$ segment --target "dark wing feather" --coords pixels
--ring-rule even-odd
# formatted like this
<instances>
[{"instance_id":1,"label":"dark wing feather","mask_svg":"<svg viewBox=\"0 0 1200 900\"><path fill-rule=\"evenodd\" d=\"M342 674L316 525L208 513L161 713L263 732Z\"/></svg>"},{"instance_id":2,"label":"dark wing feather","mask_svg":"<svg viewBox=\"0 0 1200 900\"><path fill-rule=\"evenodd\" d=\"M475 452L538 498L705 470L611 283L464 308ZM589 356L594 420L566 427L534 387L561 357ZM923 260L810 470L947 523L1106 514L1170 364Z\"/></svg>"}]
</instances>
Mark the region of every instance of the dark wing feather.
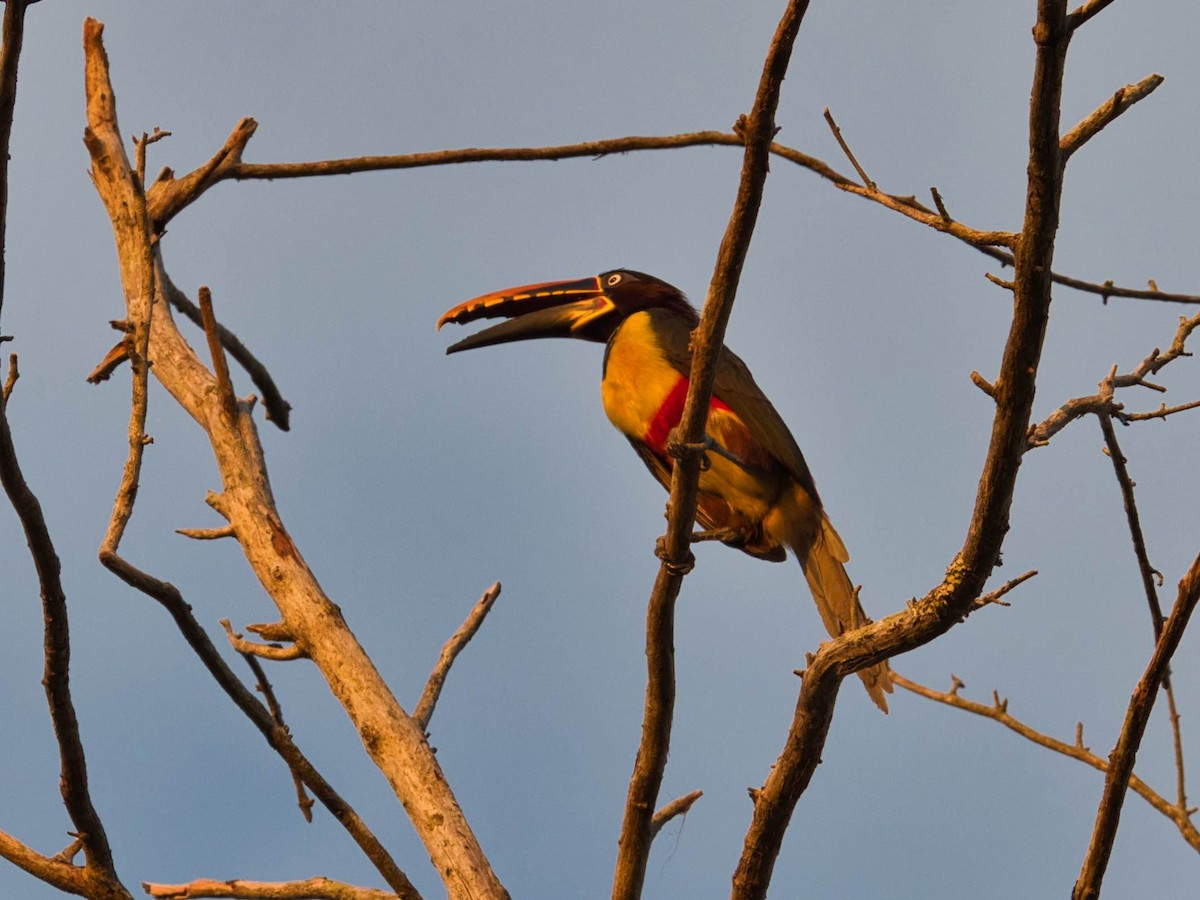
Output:
<instances>
[{"instance_id":1,"label":"dark wing feather","mask_svg":"<svg viewBox=\"0 0 1200 900\"><path fill-rule=\"evenodd\" d=\"M745 363L726 347L718 364L714 385L714 394L727 404L744 423L755 440L791 474L798 484L820 503L814 481L799 447L785 422L758 386ZM686 375L691 371L691 353L689 348L690 330L686 322L666 311L656 311L656 334L660 341L665 355L678 371Z\"/></svg>"}]
</instances>

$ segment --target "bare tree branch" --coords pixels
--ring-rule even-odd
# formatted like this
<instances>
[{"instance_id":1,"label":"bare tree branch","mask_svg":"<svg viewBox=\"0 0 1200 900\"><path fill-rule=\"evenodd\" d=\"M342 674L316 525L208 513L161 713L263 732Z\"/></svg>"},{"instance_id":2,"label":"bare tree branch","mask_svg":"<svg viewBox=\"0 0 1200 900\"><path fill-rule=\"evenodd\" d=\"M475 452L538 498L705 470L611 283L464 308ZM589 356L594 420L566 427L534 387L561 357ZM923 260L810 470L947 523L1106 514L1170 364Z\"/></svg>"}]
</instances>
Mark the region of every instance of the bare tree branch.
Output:
<instances>
[{"instance_id":1,"label":"bare tree branch","mask_svg":"<svg viewBox=\"0 0 1200 900\"><path fill-rule=\"evenodd\" d=\"M283 716L282 708L259 660L252 654L243 654L243 658L256 677L256 689L261 693L276 726L290 733ZM297 796L298 806L307 822L312 823L312 809L314 802L305 791L304 774L289 764ZM227 619L221 622L227 627Z\"/></svg>"},{"instance_id":2,"label":"bare tree branch","mask_svg":"<svg viewBox=\"0 0 1200 900\"><path fill-rule=\"evenodd\" d=\"M1051 299L1053 249L1061 195L1062 169L1058 139L1062 79L1069 36L1063 0L1040 0L1034 35L1037 50L1030 111L1030 143L1025 220L1016 246L1013 319L995 387L996 410L991 439L966 540L940 584L905 611L822 644L805 672L792 724L785 747L755 798L754 812L733 882L735 900L764 897L785 829L820 760L841 681L845 676L933 639L959 622L981 591L1003 545L1018 470L1024 451Z\"/></svg>"},{"instance_id":3,"label":"bare tree branch","mask_svg":"<svg viewBox=\"0 0 1200 900\"><path fill-rule=\"evenodd\" d=\"M218 321L216 327L222 347L234 358L250 377L262 397L266 418L283 431L289 431L291 405L283 398L268 370L234 333ZM199 308L178 288L168 278L164 277L164 288L171 305L181 312L195 324L203 329L203 321Z\"/></svg>"},{"instance_id":4,"label":"bare tree branch","mask_svg":"<svg viewBox=\"0 0 1200 900\"><path fill-rule=\"evenodd\" d=\"M651 825L652 838L656 836L669 821L688 812L695 802L703 796L703 791L696 790L677 798L665 804L653 814Z\"/></svg>"},{"instance_id":5,"label":"bare tree branch","mask_svg":"<svg viewBox=\"0 0 1200 900\"><path fill-rule=\"evenodd\" d=\"M962 698L958 692L964 685L956 677L950 692L937 691L893 672L895 683L911 692L927 698L998 722L1016 733L1038 745L1063 755L1080 761L1101 772L1108 772L1109 762L1082 745L1082 729L1077 729L1077 740L1072 744L1059 740L1035 729L1014 717L1008 710L1008 703L997 698L990 706ZM1130 775L1129 788L1143 798L1155 809L1174 823L1187 843L1200 853L1200 835L1185 807L1168 801L1135 775Z\"/></svg>"},{"instance_id":6,"label":"bare tree branch","mask_svg":"<svg viewBox=\"0 0 1200 900\"><path fill-rule=\"evenodd\" d=\"M1092 900L1098 896L1115 839L1125 794L1130 782L1137 752L1162 681L1168 671L1170 660L1177 648L1200 596L1200 556L1197 557L1179 584L1177 598L1170 616L1165 623L1150 660L1132 695L1116 747L1110 755L1103 796L1100 802L1091 841L1073 892L1073 900Z\"/></svg>"},{"instance_id":7,"label":"bare tree branch","mask_svg":"<svg viewBox=\"0 0 1200 900\"><path fill-rule=\"evenodd\" d=\"M648 605L646 646L648 675L641 741L628 791L619 842L612 897L616 900L635 900L641 893L652 837L652 821L669 749L674 702L674 607L684 575L693 563L689 540L695 516L700 464L699 452L685 453L673 467L667 508L668 530L660 545L662 561ZM744 262L758 214L769 165L770 147L777 131L774 115L796 37L808 5L807 0L790 0L778 24L766 57L751 113L738 124L746 145L735 205L723 237L699 325L693 335L692 365L686 400L674 440L681 445L698 445L704 434L717 363Z\"/></svg>"},{"instance_id":8,"label":"bare tree branch","mask_svg":"<svg viewBox=\"0 0 1200 900\"><path fill-rule=\"evenodd\" d=\"M203 879L184 884L175 885L143 883L143 888L148 895L159 900L194 900L198 898L240 898L244 900L395 900L395 895L388 892L346 884L322 877L315 877L303 881L291 882L263 882L240 880L222 881Z\"/></svg>"},{"instance_id":9,"label":"bare tree branch","mask_svg":"<svg viewBox=\"0 0 1200 900\"><path fill-rule=\"evenodd\" d=\"M1067 21L1068 28L1073 31L1081 26L1111 4L1114 0L1088 0L1069 14Z\"/></svg>"},{"instance_id":10,"label":"bare tree branch","mask_svg":"<svg viewBox=\"0 0 1200 900\"><path fill-rule=\"evenodd\" d=\"M26 0L9 0L5 5L5 11L0 29L2 40L0 47L0 312L2 314L6 279L6 261L5 244L7 215L9 155L16 97L19 62L23 41ZM0 334L0 344L5 338Z\"/></svg>"},{"instance_id":11,"label":"bare tree branch","mask_svg":"<svg viewBox=\"0 0 1200 900\"><path fill-rule=\"evenodd\" d=\"M1165 392L1161 386L1147 380L1147 376L1156 374L1177 358L1192 355L1185 349L1187 340L1200 323L1200 313L1190 317L1182 317L1171 344L1166 353L1156 348L1127 374L1118 374L1115 364L1099 383L1096 394L1069 399L1038 424L1030 428L1028 438L1030 448L1046 446L1051 438L1073 421L1089 414L1113 416L1125 424L1151 418L1164 418L1168 415L1196 407L1199 403L1189 403L1169 410L1163 405L1157 412L1141 414L1126 414L1122 404L1116 403L1114 397L1116 389L1138 386Z\"/></svg>"},{"instance_id":12,"label":"bare tree branch","mask_svg":"<svg viewBox=\"0 0 1200 900\"><path fill-rule=\"evenodd\" d=\"M231 646L235 651L248 658L256 657L276 661L289 661L306 658L306 653L297 645L286 647L276 644L261 644L244 639L242 635L234 632L229 619L221 619L220 623L224 629Z\"/></svg>"},{"instance_id":13,"label":"bare tree branch","mask_svg":"<svg viewBox=\"0 0 1200 900\"><path fill-rule=\"evenodd\" d=\"M227 525L222 527L212 528L184 528L176 529L176 533L195 540L216 540L235 536L232 526Z\"/></svg>"},{"instance_id":14,"label":"bare tree branch","mask_svg":"<svg viewBox=\"0 0 1200 900\"><path fill-rule=\"evenodd\" d=\"M166 303L160 302L150 334L149 357L154 360L154 374L208 435L225 486L219 502L256 576L280 609L284 621L327 680L331 690L352 719L369 755L387 778L423 842L451 898L476 897L507 898L460 809L423 734L397 702L342 617L341 611L323 592L282 523L271 492L257 432L248 404L236 402L231 420L226 403L216 397L216 381L179 334ZM101 38L103 25L89 18L84 28L88 122L85 138L91 157L93 180L112 221L130 320L140 329L135 312L143 302L144 280L154 258L145 198L129 164L117 125L114 95ZM155 584L111 553L105 560L119 574L143 590L167 594L162 583Z\"/></svg>"},{"instance_id":15,"label":"bare tree branch","mask_svg":"<svg viewBox=\"0 0 1200 900\"><path fill-rule=\"evenodd\" d=\"M439 659L429 677L413 714L413 719L423 731L427 731L430 719L435 708L447 675L457 656L478 631L500 594L502 585L496 581L479 599L464 622L445 644L440 654Z\"/></svg>"},{"instance_id":16,"label":"bare tree branch","mask_svg":"<svg viewBox=\"0 0 1200 900\"><path fill-rule=\"evenodd\" d=\"M224 148L216 155L227 160L205 175L189 174L192 192L200 192L223 180L272 180L285 178L320 177L366 172L497 161L547 161L586 157L594 159L631 152L669 150L703 146L745 146L741 133L710 130L663 136L631 136L541 147L511 148L467 148L394 155L380 155L306 162L250 164L223 157ZM823 161L795 148L772 142L770 153L808 170L845 191L880 204L925 225L954 236L1006 266L1014 265L1012 253L1000 248L1010 246L1015 237L1011 232L978 230L950 218L941 202L938 210L931 210L912 197L890 194L858 184ZM1095 283L1054 273L1053 281L1080 291L1101 296L1194 304L1200 304L1200 295L1163 292L1154 287L1143 289L1120 287L1111 282ZM183 206L161 199L153 205L160 228ZM153 200L157 186L150 191ZM234 354L229 341L225 346ZM188 204L196 198L189 195Z\"/></svg>"},{"instance_id":17,"label":"bare tree branch","mask_svg":"<svg viewBox=\"0 0 1200 900\"><path fill-rule=\"evenodd\" d=\"M1112 97L1061 138L1060 145L1064 164L1070 156L1111 122L1134 104L1148 96L1164 81L1162 75L1152 74L1136 84L1131 84L1117 90Z\"/></svg>"}]
</instances>

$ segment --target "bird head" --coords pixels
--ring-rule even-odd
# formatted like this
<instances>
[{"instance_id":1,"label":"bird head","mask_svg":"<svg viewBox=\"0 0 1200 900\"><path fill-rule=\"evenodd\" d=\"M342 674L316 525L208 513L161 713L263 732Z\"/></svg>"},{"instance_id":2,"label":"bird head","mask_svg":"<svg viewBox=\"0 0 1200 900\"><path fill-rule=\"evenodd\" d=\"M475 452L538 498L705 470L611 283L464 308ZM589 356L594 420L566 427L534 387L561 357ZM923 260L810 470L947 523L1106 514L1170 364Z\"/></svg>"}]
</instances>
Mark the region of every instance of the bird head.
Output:
<instances>
[{"instance_id":1,"label":"bird head","mask_svg":"<svg viewBox=\"0 0 1200 900\"><path fill-rule=\"evenodd\" d=\"M463 324L480 319L503 317L507 320L468 337L449 347L447 353L514 341L548 337L569 337L602 343L607 341L625 318L639 311L655 308L669 308L697 324L698 314L677 288L653 276L626 269L617 269L579 280L538 283L488 293L459 304L443 314L436 323L438 329L448 322Z\"/></svg>"}]
</instances>

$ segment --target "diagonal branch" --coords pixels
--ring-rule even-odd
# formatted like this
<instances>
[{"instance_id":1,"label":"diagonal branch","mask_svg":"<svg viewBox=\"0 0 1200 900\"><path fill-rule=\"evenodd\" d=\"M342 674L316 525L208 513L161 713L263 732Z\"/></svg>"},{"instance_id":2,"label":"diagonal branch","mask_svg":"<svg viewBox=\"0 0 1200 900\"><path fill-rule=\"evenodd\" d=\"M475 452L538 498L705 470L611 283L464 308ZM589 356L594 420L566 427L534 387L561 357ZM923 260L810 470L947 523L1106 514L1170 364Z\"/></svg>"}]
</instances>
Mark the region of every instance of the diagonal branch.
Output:
<instances>
[{"instance_id":1,"label":"diagonal branch","mask_svg":"<svg viewBox=\"0 0 1200 900\"><path fill-rule=\"evenodd\" d=\"M1161 683L1168 672L1170 660L1177 648L1200 596L1200 556L1197 557L1179 584L1177 598L1170 616L1166 621L1149 662L1132 695L1117 744L1110 756L1103 794L1098 809L1091 841L1072 895L1074 900L1091 900L1099 896L1101 885L1115 839L1125 794L1129 785L1136 756Z\"/></svg>"},{"instance_id":2,"label":"diagonal branch","mask_svg":"<svg viewBox=\"0 0 1200 900\"><path fill-rule=\"evenodd\" d=\"M646 646L648 674L641 742L629 786L619 843L613 890L613 900L635 900L641 893L652 837L652 818L668 755L674 700L674 607L684 575L691 565L690 536L695 515L699 470L699 453L684 453L673 468L667 509L668 529L660 548L661 564L648 605ZM770 148L777 130L774 116L796 36L808 6L807 0L790 0L780 20L766 56L752 111L738 123L746 145L737 197L721 245L699 325L692 338L693 352L689 386L675 442L699 447L707 417L718 358L759 209L768 171Z\"/></svg>"},{"instance_id":3,"label":"diagonal branch","mask_svg":"<svg viewBox=\"0 0 1200 900\"><path fill-rule=\"evenodd\" d=\"M1110 416L1101 412L1098 417L1106 446L1121 492L1128 525L1150 613L1155 641L1160 639L1164 621L1156 585L1163 578L1150 561L1136 503L1133 480L1128 472L1127 461L1122 452ZM1168 704L1168 718L1172 733L1172 742L1175 759L1177 796L1179 809L1187 810L1185 767L1179 716L1169 668L1164 673L1162 685Z\"/></svg>"},{"instance_id":4,"label":"diagonal branch","mask_svg":"<svg viewBox=\"0 0 1200 900\"><path fill-rule=\"evenodd\" d=\"M368 754L388 780L424 844L452 899L468 897L508 898L468 824L423 733L400 706L332 600L324 593L284 526L275 505L250 404L238 401L230 418L226 404L216 396L216 381L179 334L166 303L160 297L148 348L156 378L206 432L225 488L217 500L259 581L278 607L289 631L313 661L354 724ZM99 21L87 19L84 26L88 127L84 138L91 156L93 181L112 222L130 320L141 302L148 261L162 265L153 252L144 196L129 164L117 124L115 103ZM131 582L147 579L113 553L104 560ZM149 584L161 593L168 586Z\"/></svg>"},{"instance_id":5,"label":"diagonal branch","mask_svg":"<svg viewBox=\"0 0 1200 900\"><path fill-rule=\"evenodd\" d=\"M291 405L284 399L266 367L242 342L236 335L220 322L216 322L216 330L224 350L238 362L250 377L262 397L266 418L283 431L289 431ZM172 306L178 310L199 327L204 327L200 309L163 274L163 287Z\"/></svg>"},{"instance_id":6,"label":"diagonal branch","mask_svg":"<svg viewBox=\"0 0 1200 900\"><path fill-rule=\"evenodd\" d=\"M478 631L500 594L501 588L500 582L495 582L479 599L460 628L454 633L444 646L413 713L413 719L423 731L428 731L428 726L449 670L462 650Z\"/></svg>"},{"instance_id":7,"label":"diagonal branch","mask_svg":"<svg viewBox=\"0 0 1200 900\"><path fill-rule=\"evenodd\" d=\"M1060 147L1064 164L1070 156L1105 127L1133 105L1151 94L1164 80L1161 75L1152 74L1135 84L1131 84L1117 90L1113 96L1061 138Z\"/></svg>"},{"instance_id":8,"label":"diagonal branch","mask_svg":"<svg viewBox=\"0 0 1200 900\"><path fill-rule=\"evenodd\" d=\"M1029 741L1063 755L1082 762L1098 771L1106 773L1109 769L1109 761L1091 752L1082 742L1082 727L1078 728L1075 744L1061 741L1035 729L1013 716L1008 710L1007 701L996 700L990 705L975 702L962 697L958 692L963 685L956 677L951 691L945 692L937 691L893 672L893 677L896 684L919 696L996 721ZM1168 801L1135 775L1130 775L1129 788L1143 798L1155 809L1174 823L1187 843L1200 853L1200 832L1191 820L1186 808Z\"/></svg>"}]
</instances>

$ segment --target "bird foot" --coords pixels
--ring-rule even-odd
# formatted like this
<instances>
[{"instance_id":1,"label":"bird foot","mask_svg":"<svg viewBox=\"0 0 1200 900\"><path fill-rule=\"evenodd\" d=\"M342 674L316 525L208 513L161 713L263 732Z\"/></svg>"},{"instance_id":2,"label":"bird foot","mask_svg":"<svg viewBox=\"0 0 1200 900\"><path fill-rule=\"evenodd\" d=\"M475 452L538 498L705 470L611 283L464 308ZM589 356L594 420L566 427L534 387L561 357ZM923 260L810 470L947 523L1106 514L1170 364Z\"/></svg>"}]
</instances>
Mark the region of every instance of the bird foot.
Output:
<instances>
[{"instance_id":1,"label":"bird foot","mask_svg":"<svg viewBox=\"0 0 1200 900\"><path fill-rule=\"evenodd\" d=\"M689 537L692 543L698 543L708 541L719 541L728 543L741 544L745 542L745 535L739 530L730 528L693 531Z\"/></svg>"},{"instance_id":2,"label":"bird foot","mask_svg":"<svg viewBox=\"0 0 1200 900\"><path fill-rule=\"evenodd\" d=\"M684 561L678 561L670 557L667 550L665 536L661 536L656 540L655 554L662 562L671 575L682 577L690 573L695 567L695 556L688 550Z\"/></svg>"}]
</instances>

